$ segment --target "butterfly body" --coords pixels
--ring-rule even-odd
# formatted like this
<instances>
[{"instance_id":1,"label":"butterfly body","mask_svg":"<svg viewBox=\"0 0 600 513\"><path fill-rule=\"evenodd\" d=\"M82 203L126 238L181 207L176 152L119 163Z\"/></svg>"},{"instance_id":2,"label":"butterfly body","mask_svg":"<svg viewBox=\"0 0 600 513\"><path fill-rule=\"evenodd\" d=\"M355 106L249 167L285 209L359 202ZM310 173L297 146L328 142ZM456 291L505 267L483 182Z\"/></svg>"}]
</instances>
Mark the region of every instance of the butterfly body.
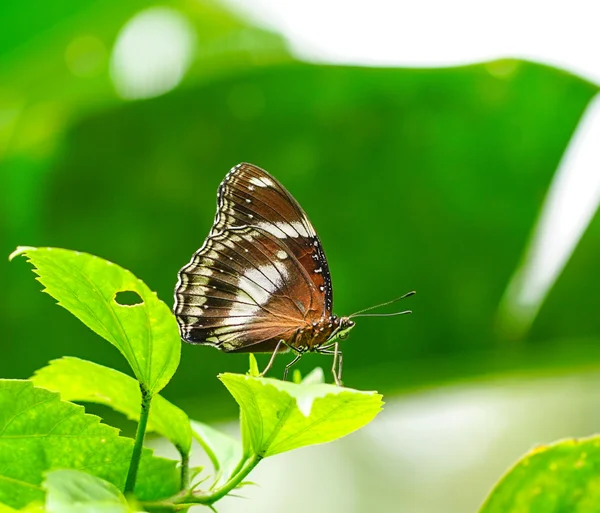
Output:
<instances>
[{"instance_id":1,"label":"butterfly body","mask_svg":"<svg viewBox=\"0 0 600 513\"><path fill-rule=\"evenodd\" d=\"M339 353L336 340L345 336L355 323L348 318L332 315L333 293L328 263L320 241L310 221L298 203L276 179L265 171L251 164L242 163L232 169L219 186L217 212L213 226L204 244L180 271L175 293L175 313L183 340L190 343L214 346L225 352L283 352L291 349L299 355L310 351L328 354Z\"/></svg>"}]
</instances>

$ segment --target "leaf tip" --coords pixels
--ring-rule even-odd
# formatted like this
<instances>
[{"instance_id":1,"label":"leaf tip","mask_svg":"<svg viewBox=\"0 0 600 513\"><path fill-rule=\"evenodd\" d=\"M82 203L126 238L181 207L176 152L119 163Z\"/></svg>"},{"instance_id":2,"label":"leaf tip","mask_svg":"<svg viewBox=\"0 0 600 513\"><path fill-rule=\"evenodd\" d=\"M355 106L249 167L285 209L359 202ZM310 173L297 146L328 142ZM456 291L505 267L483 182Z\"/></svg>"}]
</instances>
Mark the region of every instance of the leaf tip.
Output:
<instances>
[{"instance_id":1,"label":"leaf tip","mask_svg":"<svg viewBox=\"0 0 600 513\"><path fill-rule=\"evenodd\" d=\"M259 377L260 373L258 369L258 364L256 358L251 352L249 355L249 368L248 375L252 376L253 377Z\"/></svg>"},{"instance_id":2,"label":"leaf tip","mask_svg":"<svg viewBox=\"0 0 600 513\"><path fill-rule=\"evenodd\" d=\"M300 370L298 369L296 369L293 371L292 382L296 384L300 384L302 381L302 375Z\"/></svg>"},{"instance_id":3,"label":"leaf tip","mask_svg":"<svg viewBox=\"0 0 600 513\"><path fill-rule=\"evenodd\" d=\"M9 255L8 260L11 261L16 257L22 255L27 252L29 251L36 250L37 248L29 246L19 246Z\"/></svg>"},{"instance_id":4,"label":"leaf tip","mask_svg":"<svg viewBox=\"0 0 600 513\"><path fill-rule=\"evenodd\" d=\"M304 384L320 384L325 383L325 376L322 367L316 367L303 378L301 382Z\"/></svg>"}]
</instances>

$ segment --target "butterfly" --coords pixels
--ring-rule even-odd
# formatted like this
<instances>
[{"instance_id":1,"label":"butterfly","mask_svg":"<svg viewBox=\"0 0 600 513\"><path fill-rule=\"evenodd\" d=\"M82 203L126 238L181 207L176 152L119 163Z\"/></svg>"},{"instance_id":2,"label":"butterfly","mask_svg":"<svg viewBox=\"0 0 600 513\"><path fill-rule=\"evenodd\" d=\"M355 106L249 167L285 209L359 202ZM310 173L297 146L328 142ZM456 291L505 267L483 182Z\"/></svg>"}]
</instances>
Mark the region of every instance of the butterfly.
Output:
<instances>
[{"instance_id":1,"label":"butterfly","mask_svg":"<svg viewBox=\"0 0 600 513\"><path fill-rule=\"evenodd\" d=\"M320 239L303 209L281 183L263 169L248 163L241 163L232 168L219 186L216 217L212 228L203 245L179 272L175 293L174 311L182 339L188 343L213 346L225 352L271 352L272 356L261 376L270 369L277 354L291 350L297 355L285 368L284 380L290 367L309 351L333 356L332 372L336 384L341 385L343 360L338 341L345 339L355 323L351 318L375 307L369 308L347 317L333 315L333 291L329 267Z\"/></svg>"}]
</instances>

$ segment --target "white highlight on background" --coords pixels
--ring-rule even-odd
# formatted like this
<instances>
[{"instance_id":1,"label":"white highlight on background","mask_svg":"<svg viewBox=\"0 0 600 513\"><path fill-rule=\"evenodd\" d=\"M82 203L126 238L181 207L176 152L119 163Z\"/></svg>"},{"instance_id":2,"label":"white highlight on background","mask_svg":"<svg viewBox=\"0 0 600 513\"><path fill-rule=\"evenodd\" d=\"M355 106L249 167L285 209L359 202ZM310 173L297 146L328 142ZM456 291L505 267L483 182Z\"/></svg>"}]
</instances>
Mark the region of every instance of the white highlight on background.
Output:
<instances>
[{"instance_id":1,"label":"white highlight on background","mask_svg":"<svg viewBox=\"0 0 600 513\"><path fill-rule=\"evenodd\" d=\"M186 17L179 11L164 7L152 7L138 13L123 27L116 41L111 58L111 76L118 94L126 99L138 99L154 97L166 93L178 85L192 62L196 37L194 29Z\"/></svg>"},{"instance_id":2,"label":"white highlight on background","mask_svg":"<svg viewBox=\"0 0 600 513\"><path fill-rule=\"evenodd\" d=\"M537 0L509 0L499 3L482 2L478 0L421 0L417 2L403 0L371 0L367 2L350 2L343 0L285 0L224 0L226 4L248 15L257 22L283 34L288 40L294 53L302 58L315 61L380 66L399 66L422 67L450 66L508 57L517 57L555 65L600 83L600 61L597 50L600 46L600 32L597 27L599 5L596 0L574 0L568 3Z\"/></svg>"},{"instance_id":3,"label":"white highlight on background","mask_svg":"<svg viewBox=\"0 0 600 513\"><path fill-rule=\"evenodd\" d=\"M600 96L598 94L591 102L574 135L555 175L522 266L513 277L503 301L502 316L504 327L517 336L525 332L534 318L545 297L567 262L597 210L600 199Z\"/></svg>"}]
</instances>

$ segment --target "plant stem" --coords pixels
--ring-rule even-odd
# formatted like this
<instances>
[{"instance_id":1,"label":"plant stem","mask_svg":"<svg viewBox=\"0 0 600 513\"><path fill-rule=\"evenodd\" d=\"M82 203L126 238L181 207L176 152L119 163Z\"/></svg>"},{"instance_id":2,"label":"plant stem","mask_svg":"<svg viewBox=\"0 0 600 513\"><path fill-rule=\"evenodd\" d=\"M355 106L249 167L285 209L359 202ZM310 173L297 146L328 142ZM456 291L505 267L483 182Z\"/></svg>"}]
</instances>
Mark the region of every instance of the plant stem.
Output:
<instances>
[{"instance_id":1,"label":"plant stem","mask_svg":"<svg viewBox=\"0 0 600 513\"><path fill-rule=\"evenodd\" d=\"M141 397L141 408L140 417L137 429L134 447L132 453L131 460L124 491L126 493L132 493L134 489L142 451L146 428L149 415L152 397L146 390L143 384L140 383Z\"/></svg>"},{"instance_id":2,"label":"plant stem","mask_svg":"<svg viewBox=\"0 0 600 513\"><path fill-rule=\"evenodd\" d=\"M201 504L210 505L216 502L225 496L239 485L244 479L256 466L260 462L262 458L261 456L254 454L241 467L239 471L235 474L221 487L209 493L201 495L187 495L181 499L181 503L194 504Z\"/></svg>"},{"instance_id":3,"label":"plant stem","mask_svg":"<svg viewBox=\"0 0 600 513\"><path fill-rule=\"evenodd\" d=\"M189 453L187 453L180 451L181 457L181 490L186 489L189 485Z\"/></svg>"}]
</instances>

